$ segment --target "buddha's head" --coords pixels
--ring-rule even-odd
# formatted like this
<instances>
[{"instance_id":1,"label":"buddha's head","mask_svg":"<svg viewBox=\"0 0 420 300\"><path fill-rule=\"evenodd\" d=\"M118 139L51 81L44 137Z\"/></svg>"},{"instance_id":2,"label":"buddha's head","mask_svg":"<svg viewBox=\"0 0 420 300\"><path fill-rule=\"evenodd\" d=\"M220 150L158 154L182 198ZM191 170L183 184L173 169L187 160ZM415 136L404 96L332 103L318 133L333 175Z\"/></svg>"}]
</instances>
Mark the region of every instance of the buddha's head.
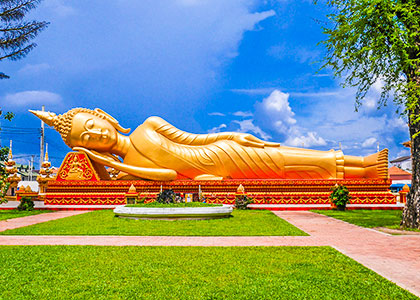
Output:
<instances>
[{"instance_id":1,"label":"buddha's head","mask_svg":"<svg viewBox=\"0 0 420 300\"><path fill-rule=\"evenodd\" d=\"M56 115L55 113L29 110L47 124L54 127L61 135L65 143L70 147L82 147L103 152L110 151L118 141L118 132L127 133L131 130L129 129L124 129L112 116L97 108L93 110L82 108L75 108L61 115Z\"/></svg>"}]
</instances>

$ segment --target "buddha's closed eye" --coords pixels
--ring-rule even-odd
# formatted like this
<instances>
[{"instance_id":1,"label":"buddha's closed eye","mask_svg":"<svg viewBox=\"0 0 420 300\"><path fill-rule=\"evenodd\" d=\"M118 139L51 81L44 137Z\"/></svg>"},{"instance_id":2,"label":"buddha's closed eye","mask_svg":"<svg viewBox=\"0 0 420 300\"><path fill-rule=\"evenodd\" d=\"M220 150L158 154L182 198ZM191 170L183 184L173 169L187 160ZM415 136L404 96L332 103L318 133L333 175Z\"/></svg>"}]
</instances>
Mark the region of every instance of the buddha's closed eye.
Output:
<instances>
[{"instance_id":1,"label":"buddha's closed eye","mask_svg":"<svg viewBox=\"0 0 420 300\"><path fill-rule=\"evenodd\" d=\"M94 126L94 120L92 119L90 119L86 121L85 126L86 129L92 129Z\"/></svg>"}]
</instances>

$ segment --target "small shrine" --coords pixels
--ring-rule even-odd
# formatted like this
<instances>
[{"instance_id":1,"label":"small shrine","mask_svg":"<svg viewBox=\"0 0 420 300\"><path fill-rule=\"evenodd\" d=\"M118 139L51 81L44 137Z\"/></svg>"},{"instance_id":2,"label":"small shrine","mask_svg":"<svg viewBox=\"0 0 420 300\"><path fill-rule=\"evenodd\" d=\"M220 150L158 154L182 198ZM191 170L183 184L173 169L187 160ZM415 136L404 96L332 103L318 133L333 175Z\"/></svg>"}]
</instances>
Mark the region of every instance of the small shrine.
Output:
<instances>
[{"instance_id":1,"label":"small shrine","mask_svg":"<svg viewBox=\"0 0 420 300\"><path fill-rule=\"evenodd\" d=\"M10 188L11 192L11 196L15 196L15 191L17 188L18 184L21 180L21 177L15 165L16 165L15 161L13 160L12 147L12 141L10 141L10 145L9 150L8 159L5 163L6 167L6 174L7 172L6 182L10 184L9 188Z\"/></svg>"},{"instance_id":2,"label":"small shrine","mask_svg":"<svg viewBox=\"0 0 420 300\"><path fill-rule=\"evenodd\" d=\"M46 150L44 160L41 165L40 172L39 170L39 174L37 177L37 181L39 184L39 192L41 195L45 193L46 187L48 183L48 181L54 178L50 175L52 175L51 164L49 161L48 152L48 144L46 144Z\"/></svg>"}]
</instances>

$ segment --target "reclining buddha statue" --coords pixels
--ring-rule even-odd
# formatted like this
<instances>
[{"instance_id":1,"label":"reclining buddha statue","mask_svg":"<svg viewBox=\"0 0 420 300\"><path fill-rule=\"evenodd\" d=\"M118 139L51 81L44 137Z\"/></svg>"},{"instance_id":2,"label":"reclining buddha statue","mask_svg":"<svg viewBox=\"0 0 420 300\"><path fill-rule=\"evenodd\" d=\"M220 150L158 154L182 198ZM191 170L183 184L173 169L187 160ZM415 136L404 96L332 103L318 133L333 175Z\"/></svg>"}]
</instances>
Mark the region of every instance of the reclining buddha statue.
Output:
<instances>
[{"instance_id":1,"label":"reclining buddha statue","mask_svg":"<svg viewBox=\"0 0 420 300\"><path fill-rule=\"evenodd\" d=\"M123 128L116 119L99 109L74 108L61 115L50 112L30 111L47 124L54 127L61 135L65 143L74 150L86 153L90 159L100 164L120 171L119 179L135 179L168 181L178 179L211 180L234 179L339 179L362 178L388 178L388 149L365 157L343 155L343 151L321 151L280 146L280 144L261 140L250 134L234 132L229 132L206 134L191 134L178 129L159 117L150 117L129 135L130 129Z\"/></svg>"}]
</instances>

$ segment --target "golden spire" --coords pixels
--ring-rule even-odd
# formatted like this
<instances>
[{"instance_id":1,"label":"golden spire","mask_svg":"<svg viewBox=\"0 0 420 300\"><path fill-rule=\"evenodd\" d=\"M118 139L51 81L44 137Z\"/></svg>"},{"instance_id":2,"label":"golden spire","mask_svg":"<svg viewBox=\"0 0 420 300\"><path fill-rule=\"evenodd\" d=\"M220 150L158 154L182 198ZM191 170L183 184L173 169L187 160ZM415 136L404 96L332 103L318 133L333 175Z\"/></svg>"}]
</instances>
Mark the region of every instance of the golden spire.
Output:
<instances>
[{"instance_id":1,"label":"golden spire","mask_svg":"<svg viewBox=\"0 0 420 300\"><path fill-rule=\"evenodd\" d=\"M12 160L13 157L12 152L12 140L10 140L10 144L8 158L9 161Z\"/></svg>"},{"instance_id":2,"label":"golden spire","mask_svg":"<svg viewBox=\"0 0 420 300\"><path fill-rule=\"evenodd\" d=\"M46 150L45 154L44 161L48 161L49 157L48 156L48 143L46 143Z\"/></svg>"},{"instance_id":3,"label":"golden spire","mask_svg":"<svg viewBox=\"0 0 420 300\"><path fill-rule=\"evenodd\" d=\"M133 194L137 193L135 186L132 184L131 185L128 192L129 194Z\"/></svg>"}]
</instances>

